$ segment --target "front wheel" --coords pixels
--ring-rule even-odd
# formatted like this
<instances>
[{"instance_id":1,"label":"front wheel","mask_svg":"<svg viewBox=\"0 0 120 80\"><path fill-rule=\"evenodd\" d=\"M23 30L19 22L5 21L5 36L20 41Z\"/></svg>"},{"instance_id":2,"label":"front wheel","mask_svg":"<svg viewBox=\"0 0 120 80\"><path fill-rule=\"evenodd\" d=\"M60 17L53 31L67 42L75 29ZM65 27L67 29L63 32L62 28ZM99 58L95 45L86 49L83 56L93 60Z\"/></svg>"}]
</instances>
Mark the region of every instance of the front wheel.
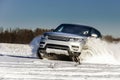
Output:
<instances>
[{"instance_id":1,"label":"front wheel","mask_svg":"<svg viewBox=\"0 0 120 80\"><path fill-rule=\"evenodd\" d=\"M40 49L38 47L37 52L37 56L39 59L43 59L40 52Z\"/></svg>"},{"instance_id":2,"label":"front wheel","mask_svg":"<svg viewBox=\"0 0 120 80\"><path fill-rule=\"evenodd\" d=\"M74 53L71 55L72 61L73 61L80 64L80 58L79 57L81 53Z\"/></svg>"},{"instance_id":3,"label":"front wheel","mask_svg":"<svg viewBox=\"0 0 120 80\"><path fill-rule=\"evenodd\" d=\"M75 62L80 64L80 60L79 56L72 56L72 60Z\"/></svg>"}]
</instances>

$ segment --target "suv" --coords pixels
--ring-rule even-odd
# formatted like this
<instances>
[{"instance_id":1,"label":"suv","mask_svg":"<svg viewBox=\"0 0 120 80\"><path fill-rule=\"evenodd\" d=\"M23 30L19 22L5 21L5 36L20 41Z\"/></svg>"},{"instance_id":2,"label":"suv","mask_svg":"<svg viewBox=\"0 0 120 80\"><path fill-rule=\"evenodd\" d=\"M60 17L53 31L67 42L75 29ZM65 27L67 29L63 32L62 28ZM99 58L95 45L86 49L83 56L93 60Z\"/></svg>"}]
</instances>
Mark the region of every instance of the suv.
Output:
<instances>
[{"instance_id":1,"label":"suv","mask_svg":"<svg viewBox=\"0 0 120 80\"><path fill-rule=\"evenodd\" d=\"M72 60L76 62L79 62L80 64L80 60L79 57L81 53L81 51L86 42L88 37L102 38L101 37L101 33L97 30L94 28L87 26L83 25L71 24L63 24L59 25L56 29L51 32L47 32L42 35L41 38L39 47L37 53L40 59L43 59L46 55L49 56L53 56L53 54L58 55L63 55L67 56Z\"/></svg>"}]
</instances>

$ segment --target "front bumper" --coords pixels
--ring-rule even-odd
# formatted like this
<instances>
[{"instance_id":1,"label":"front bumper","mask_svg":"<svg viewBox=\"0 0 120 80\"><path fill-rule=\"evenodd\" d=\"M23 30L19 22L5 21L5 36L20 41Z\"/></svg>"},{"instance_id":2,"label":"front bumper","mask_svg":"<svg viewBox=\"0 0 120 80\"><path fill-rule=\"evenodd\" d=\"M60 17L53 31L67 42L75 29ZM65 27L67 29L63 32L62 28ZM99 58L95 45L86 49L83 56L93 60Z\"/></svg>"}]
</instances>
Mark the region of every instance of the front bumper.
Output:
<instances>
[{"instance_id":1,"label":"front bumper","mask_svg":"<svg viewBox=\"0 0 120 80\"><path fill-rule=\"evenodd\" d=\"M71 55L76 55L80 54L82 49L83 43L75 42L67 42L63 41L49 40L41 40L40 45L40 52L43 53L52 53L59 54L70 55L73 56Z\"/></svg>"}]
</instances>

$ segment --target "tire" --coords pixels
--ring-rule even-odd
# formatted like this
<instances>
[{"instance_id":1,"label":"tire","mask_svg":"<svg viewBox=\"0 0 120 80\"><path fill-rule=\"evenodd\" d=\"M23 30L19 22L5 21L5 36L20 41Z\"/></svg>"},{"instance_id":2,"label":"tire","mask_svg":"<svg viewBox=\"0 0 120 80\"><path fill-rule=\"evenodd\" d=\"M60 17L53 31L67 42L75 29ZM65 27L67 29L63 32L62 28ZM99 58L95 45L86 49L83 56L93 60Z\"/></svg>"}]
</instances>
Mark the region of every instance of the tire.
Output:
<instances>
[{"instance_id":1,"label":"tire","mask_svg":"<svg viewBox=\"0 0 120 80\"><path fill-rule=\"evenodd\" d=\"M72 59L73 61L80 64L80 60L79 57L73 56Z\"/></svg>"},{"instance_id":2,"label":"tire","mask_svg":"<svg viewBox=\"0 0 120 80\"><path fill-rule=\"evenodd\" d=\"M38 48L37 52L37 56L39 59L43 59L40 53L40 49Z\"/></svg>"},{"instance_id":3,"label":"tire","mask_svg":"<svg viewBox=\"0 0 120 80\"><path fill-rule=\"evenodd\" d=\"M70 57L72 57L72 61L73 61L80 64L80 58L79 57L81 53L77 54L75 54Z\"/></svg>"}]
</instances>

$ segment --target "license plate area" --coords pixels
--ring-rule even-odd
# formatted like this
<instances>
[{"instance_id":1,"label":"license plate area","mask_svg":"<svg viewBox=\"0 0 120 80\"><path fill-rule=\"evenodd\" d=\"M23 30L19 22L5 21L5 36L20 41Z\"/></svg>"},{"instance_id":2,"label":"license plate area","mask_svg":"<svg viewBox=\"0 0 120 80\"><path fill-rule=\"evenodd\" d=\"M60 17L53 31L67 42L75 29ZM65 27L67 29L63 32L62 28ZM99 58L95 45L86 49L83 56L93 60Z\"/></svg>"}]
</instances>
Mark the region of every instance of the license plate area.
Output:
<instances>
[{"instance_id":1,"label":"license plate area","mask_svg":"<svg viewBox=\"0 0 120 80\"><path fill-rule=\"evenodd\" d=\"M50 48L46 48L46 52L48 53L52 53L59 54L69 55L67 50L54 49Z\"/></svg>"}]
</instances>

